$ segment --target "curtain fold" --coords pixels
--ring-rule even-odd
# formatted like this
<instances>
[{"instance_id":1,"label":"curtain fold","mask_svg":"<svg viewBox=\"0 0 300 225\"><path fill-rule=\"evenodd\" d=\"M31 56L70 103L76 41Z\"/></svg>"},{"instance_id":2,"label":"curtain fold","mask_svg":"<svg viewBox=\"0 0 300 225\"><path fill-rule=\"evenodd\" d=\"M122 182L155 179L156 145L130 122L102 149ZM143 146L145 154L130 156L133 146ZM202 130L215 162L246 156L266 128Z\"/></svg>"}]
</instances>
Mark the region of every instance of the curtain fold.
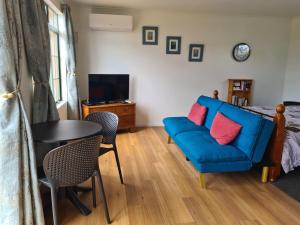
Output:
<instances>
[{"instance_id":1,"label":"curtain fold","mask_svg":"<svg viewBox=\"0 0 300 225\"><path fill-rule=\"evenodd\" d=\"M22 60L25 60L23 53L23 41L22 24L20 14L21 1L17 0L2 0L0 3L0 95L0 106L1 110L0 117L0 141L1 139L0 151L0 225L44 225L44 219L38 185L36 170L34 149L30 126L23 104L21 95L19 91L19 85L21 80L20 67Z\"/></svg>"},{"instance_id":2,"label":"curtain fold","mask_svg":"<svg viewBox=\"0 0 300 225\"><path fill-rule=\"evenodd\" d=\"M76 71L76 54L74 36L74 32L70 8L68 5L64 4L62 7L63 12L64 16L64 20L65 28L64 32L65 36L66 57L67 87L67 91L68 119L79 119L79 107L80 107L78 91Z\"/></svg>"},{"instance_id":3,"label":"curtain fold","mask_svg":"<svg viewBox=\"0 0 300 225\"><path fill-rule=\"evenodd\" d=\"M48 25L44 2L43 0L19 0L21 3L21 16L24 38L24 42L29 72L33 77L35 83L33 105L33 123L38 123L42 122L58 120L59 116L54 98L51 91L49 82L50 72L50 43Z\"/></svg>"}]
</instances>

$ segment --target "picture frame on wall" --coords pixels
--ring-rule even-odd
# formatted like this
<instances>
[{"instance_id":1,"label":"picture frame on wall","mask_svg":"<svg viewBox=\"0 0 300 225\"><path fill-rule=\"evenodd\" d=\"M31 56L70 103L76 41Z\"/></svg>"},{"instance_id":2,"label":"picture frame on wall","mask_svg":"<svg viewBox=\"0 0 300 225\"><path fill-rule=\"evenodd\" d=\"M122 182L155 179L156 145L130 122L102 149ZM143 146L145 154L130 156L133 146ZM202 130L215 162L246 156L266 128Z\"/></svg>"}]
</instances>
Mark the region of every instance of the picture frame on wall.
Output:
<instances>
[{"instance_id":1,"label":"picture frame on wall","mask_svg":"<svg viewBox=\"0 0 300 225\"><path fill-rule=\"evenodd\" d=\"M204 48L204 44L190 44L189 49L189 61L192 62L202 62L203 60Z\"/></svg>"},{"instance_id":2,"label":"picture frame on wall","mask_svg":"<svg viewBox=\"0 0 300 225\"><path fill-rule=\"evenodd\" d=\"M166 41L166 54L180 54L181 52L181 37L177 36L167 36Z\"/></svg>"},{"instance_id":3,"label":"picture frame on wall","mask_svg":"<svg viewBox=\"0 0 300 225\"><path fill-rule=\"evenodd\" d=\"M158 45L158 27L154 26L144 26L142 27L143 37L143 45Z\"/></svg>"}]
</instances>

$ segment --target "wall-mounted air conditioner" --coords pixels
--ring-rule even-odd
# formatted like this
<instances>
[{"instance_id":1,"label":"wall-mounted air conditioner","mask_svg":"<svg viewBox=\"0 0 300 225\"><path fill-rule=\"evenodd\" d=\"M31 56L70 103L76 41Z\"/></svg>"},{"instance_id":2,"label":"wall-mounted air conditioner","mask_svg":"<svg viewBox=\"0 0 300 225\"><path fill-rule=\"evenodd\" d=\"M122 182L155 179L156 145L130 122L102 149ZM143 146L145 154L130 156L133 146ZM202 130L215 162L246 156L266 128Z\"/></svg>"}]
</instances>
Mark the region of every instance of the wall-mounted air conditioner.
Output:
<instances>
[{"instance_id":1,"label":"wall-mounted air conditioner","mask_svg":"<svg viewBox=\"0 0 300 225\"><path fill-rule=\"evenodd\" d=\"M133 30L133 16L127 15L121 15L101 14L90 14L89 17L89 25L92 30L112 31L126 31L128 32Z\"/></svg>"}]
</instances>

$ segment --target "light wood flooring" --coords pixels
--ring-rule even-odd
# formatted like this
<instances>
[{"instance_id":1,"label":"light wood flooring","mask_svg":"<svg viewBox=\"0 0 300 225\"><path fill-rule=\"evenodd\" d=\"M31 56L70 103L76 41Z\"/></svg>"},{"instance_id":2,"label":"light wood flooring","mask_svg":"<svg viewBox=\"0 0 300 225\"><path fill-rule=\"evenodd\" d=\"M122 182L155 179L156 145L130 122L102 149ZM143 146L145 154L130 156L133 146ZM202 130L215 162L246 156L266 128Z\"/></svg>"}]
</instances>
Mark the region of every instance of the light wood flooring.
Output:
<instances>
[{"instance_id":1,"label":"light wood flooring","mask_svg":"<svg viewBox=\"0 0 300 225\"><path fill-rule=\"evenodd\" d=\"M273 225L281 224L288 225L295 225L300 224L300 204L269 183L265 184L260 183L259 175L256 171L237 173L207 174L206 178L208 190L201 189L198 179L198 173L186 159L175 144L167 144L167 135L161 127L141 129L134 133L123 133L118 135L117 142L119 155L125 184L121 186L113 153L102 156L100 160L100 165L111 217L112 224L119 225L222 225L256 225L260 224ZM61 225L100 225L105 224L101 202L97 198L97 208L87 217L83 216L66 200L60 200L59 212ZM80 196L83 202L92 210L92 204L91 192ZM47 224L52 224L51 213L47 213ZM90 185L89 181L84 185Z\"/></svg>"}]
</instances>

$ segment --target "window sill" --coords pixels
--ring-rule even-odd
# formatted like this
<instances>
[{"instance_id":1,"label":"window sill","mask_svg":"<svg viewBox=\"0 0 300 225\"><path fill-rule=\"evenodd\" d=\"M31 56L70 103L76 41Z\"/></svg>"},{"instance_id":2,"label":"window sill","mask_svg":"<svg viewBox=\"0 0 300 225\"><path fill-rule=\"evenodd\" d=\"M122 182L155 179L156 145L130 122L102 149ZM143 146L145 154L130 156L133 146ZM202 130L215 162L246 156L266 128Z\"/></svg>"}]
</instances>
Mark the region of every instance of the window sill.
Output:
<instances>
[{"instance_id":1,"label":"window sill","mask_svg":"<svg viewBox=\"0 0 300 225\"><path fill-rule=\"evenodd\" d=\"M56 104L61 121L62 120L67 120L67 101L59 101L61 102L57 102Z\"/></svg>"}]
</instances>

